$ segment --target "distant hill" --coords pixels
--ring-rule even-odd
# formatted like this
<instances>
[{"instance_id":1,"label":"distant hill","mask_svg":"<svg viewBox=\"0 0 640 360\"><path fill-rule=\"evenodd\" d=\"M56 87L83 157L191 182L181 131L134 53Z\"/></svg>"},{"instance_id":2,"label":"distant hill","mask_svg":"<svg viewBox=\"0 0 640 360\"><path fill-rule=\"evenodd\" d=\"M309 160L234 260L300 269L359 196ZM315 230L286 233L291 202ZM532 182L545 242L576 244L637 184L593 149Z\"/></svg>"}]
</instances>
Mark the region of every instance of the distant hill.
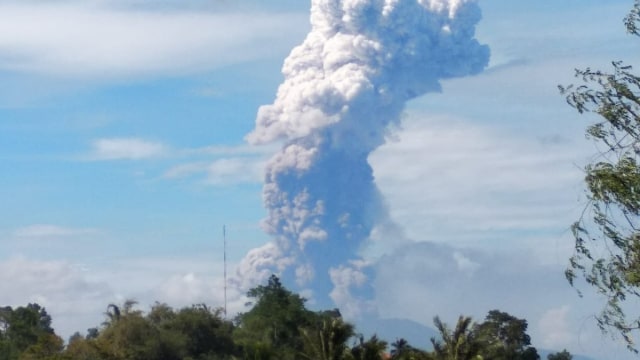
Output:
<instances>
[{"instance_id":1,"label":"distant hill","mask_svg":"<svg viewBox=\"0 0 640 360\"><path fill-rule=\"evenodd\" d=\"M438 336L438 332L432 328L411 320L405 319L368 319L357 322L357 329L362 332L366 338L376 333L379 338L386 340L390 344L398 339L403 338L409 342L409 344L417 348L428 350L432 349L430 338Z\"/></svg>"}]
</instances>

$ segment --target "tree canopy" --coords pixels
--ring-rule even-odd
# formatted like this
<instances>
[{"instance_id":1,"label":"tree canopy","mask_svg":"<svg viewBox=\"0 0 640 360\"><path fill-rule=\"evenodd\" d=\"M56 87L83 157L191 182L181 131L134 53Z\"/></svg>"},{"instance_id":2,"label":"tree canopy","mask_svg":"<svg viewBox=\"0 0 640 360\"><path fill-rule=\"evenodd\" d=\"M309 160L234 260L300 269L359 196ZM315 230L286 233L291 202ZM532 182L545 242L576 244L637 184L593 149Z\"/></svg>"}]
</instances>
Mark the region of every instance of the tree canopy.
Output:
<instances>
[{"instance_id":1,"label":"tree canopy","mask_svg":"<svg viewBox=\"0 0 640 360\"><path fill-rule=\"evenodd\" d=\"M277 276L273 275L269 279L267 285L260 285L248 291L247 296L253 300L253 308L248 312L239 314L236 319L237 330L236 338L246 351L258 351L263 352L267 349L278 354L279 357L284 359L293 358L302 351L304 345L299 329L311 326L318 321L316 314L305 308L305 299L285 288ZM258 349L253 349L256 344Z\"/></svg>"},{"instance_id":2,"label":"tree canopy","mask_svg":"<svg viewBox=\"0 0 640 360\"><path fill-rule=\"evenodd\" d=\"M484 322L476 326L474 330L476 339L482 344L480 352L484 359L505 360L515 359L522 360L535 360L540 358L535 348L531 346L530 336L526 333L528 326L527 321L498 310L492 310L487 315Z\"/></svg>"},{"instance_id":3,"label":"tree canopy","mask_svg":"<svg viewBox=\"0 0 640 360\"><path fill-rule=\"evenodd\" d=\"M390 344L374 334L367 338L357 332L355 326L343 320L338 309L317 312L306 309L304 298L285 288L276 276L272 276L267 283L249 290L248 295L252 300L249 311L238 315L233 322L222 317L222 310L201 304L175 309L164 303L155 302L147 312L138 309L136 301L128 300L121 304L108 304L104 313L105 320L100 326L88 329L85 336L78 332L71 336L67 344L57 335L51 325L52 320L45 309L36 304L16 308L0 307L0 360L221 360L230 359L276 360L284 359L301 360L503 360L521 360L538 359L536 350L530 344L526 321L497 310L489 312L484 322L477 324L470 317L461 316L453 329L436 317L433 321L441 336L432 339L433 350L418 349L401 338ZM552 355L551 359L571 359L571 355L566 351Z\"/></svg>"},{"instance_id":4,"label":"tree canopy","mask_svg":"<svg viewBox=\"0 0 640 360\"><path fill-rule=\"evenodd\" d=\"M576 76L584 82L578 86L560 87L561 92L565 95L568 103L580 113L593 113L600 119L586 129L587 136L600 146L600 152L592 163L585 167L585 180L587 187L588 204L581 218L573 224L572 229L575 239L575 251L565 275L571 284L576 285L576 279L583 279L608 299L604 308L597 318L598 324L603 331L613 330L622 335L631 350L637 352L632 333L640 329L640 312L632 313L635 307L626 305L629 300L640 298L640 114L640 77L634 74L632 66L614 60L612 71L608 72L590 69L576 70ZM632 9L624 21L627 31L634 36L640 36L640 1L636 0Z\"/></svg>"}]
</instances>

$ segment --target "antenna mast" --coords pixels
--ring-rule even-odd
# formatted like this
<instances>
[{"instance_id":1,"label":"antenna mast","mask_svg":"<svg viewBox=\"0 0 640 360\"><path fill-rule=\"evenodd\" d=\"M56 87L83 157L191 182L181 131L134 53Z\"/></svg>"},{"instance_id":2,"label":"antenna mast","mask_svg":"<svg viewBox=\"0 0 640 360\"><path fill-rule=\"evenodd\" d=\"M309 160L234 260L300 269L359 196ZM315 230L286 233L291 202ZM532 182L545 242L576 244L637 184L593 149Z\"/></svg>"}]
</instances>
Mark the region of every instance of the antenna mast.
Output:
<instances>
[{"instance_id":1,"label":"antenna mast","mask_svg":"<svg viewBox=\"0 0 640 360\"><path fill-rule=\"evenodd\" d=\"M223 252L224 256L223 260L224 264L224 310L225 320L227 316L227 269L226 248L226 225L223 225Z\"/></svg>"}]
</instances>

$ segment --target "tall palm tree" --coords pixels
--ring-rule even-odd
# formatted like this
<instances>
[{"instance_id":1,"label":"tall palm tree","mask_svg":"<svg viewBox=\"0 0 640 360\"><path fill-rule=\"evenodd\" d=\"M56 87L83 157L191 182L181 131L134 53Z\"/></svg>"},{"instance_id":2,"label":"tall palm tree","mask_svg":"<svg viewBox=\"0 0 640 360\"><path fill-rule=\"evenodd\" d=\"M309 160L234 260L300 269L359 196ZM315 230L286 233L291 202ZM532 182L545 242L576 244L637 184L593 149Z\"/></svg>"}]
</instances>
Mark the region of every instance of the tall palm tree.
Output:
<instances>
[{"instance_id":1,"label":"tall palm tree","mask_svg":"<svg viewBox=\"0 0 640 360\"><path fill-rule=\"evenodd\" d=\"M392 357L392 359L402 359L405 354L411 350L411 347L406 339L402 338L400 338L391 344L392 348L390 353Z\"/></svg>"},{"instance_id":2,"label":"tall palm tree","mask_svg":"<svg viewBox=\"0 0 640 360\"><path fill-rule=\"evenodd\" d=\"M354 325L346 323L339 318L337 318L323 320L319 329L309 328L301 329L304 350L301 356L307 359L314 360L338 360L343 359L344 355L348 348L347 343L350 338L354 336Z\"/></svg>"},{"instance_id":3,"label":"tall palm tree","mask_svg":"<svg viewBox=\"0 0 640 360\"><path fill-rule=\"evenodd\" d=\"M121 314L120 307L114 304L109 304L107 307L106 312L104 313L107 319L101 324L104 326L109 326L120 320Z\"/></svg>"},{"instance_id":4,"label":"tall palm tree","mask_svg":"<svg viewBox=\"0 0 640 360\"><path fill-rule=\"evenodd\" d=\"M383 359L384 353L387 346L387 342L378 338L377 335L373 335L366 342L363 335L359 335L358 339L359 343L354 345L346 358L349 360L378 360Z\"/></svg>"},{"instance_id":5,"label":"tall palm tree","mask_svg":"<svg viewBox=\"0 0 640 360\"><path fill-rule=\"evenodd\" d=\"M112 303L108 305L105 314L107 318L103 325L108 326L120 320L121 316L125 316L131 314L140 314L140 311L133 311L133 307L137 304L137 301L131 299L127 299L121 307Z\"/></svg>"},{"instance_id":6,"label":"tall palm tree","mask_svg":"<svg viewBox=\"0 0 640 360\"><path fill-rule=\"evenodd\" d=\"M450 331L446 324L444 323L436 316L434 319L434 325L440 333L442 340L437 340L432 337L431 340L434 350L434 355L436 360L478 360L483 358L479 354L480 347L478 342L474 338L473 334L471 331L473 323L471 317L460 316L454 330Z\"/></svg>"}]
</instances>

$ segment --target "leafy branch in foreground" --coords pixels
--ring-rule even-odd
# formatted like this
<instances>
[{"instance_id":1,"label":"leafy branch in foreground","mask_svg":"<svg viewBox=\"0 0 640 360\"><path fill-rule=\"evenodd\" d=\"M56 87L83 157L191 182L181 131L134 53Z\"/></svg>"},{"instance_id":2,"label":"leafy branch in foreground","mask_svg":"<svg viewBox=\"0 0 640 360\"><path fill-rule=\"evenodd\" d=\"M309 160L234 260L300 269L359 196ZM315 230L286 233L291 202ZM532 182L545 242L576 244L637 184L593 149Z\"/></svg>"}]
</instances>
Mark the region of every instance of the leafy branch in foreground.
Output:
<instances>
[{"instance_id":1,"label":"leafy branch in foreground","mask_svg":"<svg viewBox=\"0 0 640 360\"><path fill-rule=\"evenodd\" d=\"M632 333L640 329L640 313L632 313L633 307L627 305L629 300L640 299L640 76L633 74L633 67L620 61L613 61L613 69L610 73L592 69L576 70L576 75L584 84L577 86L559 87L567 102L580 113L593 113L600 119L586 129L586 135L601 147L598 156L585 169L585 180L587 187L588 204L581 218L571 226L575 241L575 252L569 261L566 276L571 285L575 287L577 279L582 279L600 294L606 297L604 308L597 317L599 327L604 331L613 330L624 338L630 351L638 353ZM640 37L640 0L636 0L632 10L625 19L627 32Z\"/></svg>"}]
</instances>

